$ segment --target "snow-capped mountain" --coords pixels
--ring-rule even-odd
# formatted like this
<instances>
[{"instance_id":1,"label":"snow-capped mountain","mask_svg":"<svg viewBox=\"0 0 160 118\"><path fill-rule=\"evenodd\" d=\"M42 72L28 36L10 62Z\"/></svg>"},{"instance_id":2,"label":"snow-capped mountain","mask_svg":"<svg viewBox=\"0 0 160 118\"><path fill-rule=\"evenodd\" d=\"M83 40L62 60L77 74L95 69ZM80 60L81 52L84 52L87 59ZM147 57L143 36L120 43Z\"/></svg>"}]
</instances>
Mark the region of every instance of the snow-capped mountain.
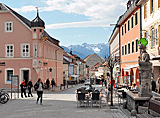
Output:
<instances>
[{"instance_id":1,"label":"snow-capped mountain","mask_svg":"<svg viewBox=\"0 0 160 118\"><path fill-rule=\"evenodd\" d=\"M106 53L106 55L109 55L109 45L108 43L104 43L92 44L83 43L82 45L72 45L65 47L66 46L62 46L60 47L64 48L65 51L70 52L71 47L72 48L72 52L77 55L81 57L83 59L89 55L90 54L96 53L97 54L101 57L104 58Z\"/></svg>"}]
</instances>

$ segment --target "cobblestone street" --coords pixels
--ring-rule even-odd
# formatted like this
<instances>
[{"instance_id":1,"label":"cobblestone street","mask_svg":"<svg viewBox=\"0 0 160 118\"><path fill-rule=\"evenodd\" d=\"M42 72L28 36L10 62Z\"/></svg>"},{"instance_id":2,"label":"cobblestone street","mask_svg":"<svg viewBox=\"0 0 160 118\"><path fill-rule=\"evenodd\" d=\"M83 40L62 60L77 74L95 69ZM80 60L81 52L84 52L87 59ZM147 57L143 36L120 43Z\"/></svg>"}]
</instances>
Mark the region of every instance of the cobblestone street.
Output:
<instances>
[{"instance_id":1,"label":"cobblestone street","mask_svg":"<svg viewBox=\"0 0 160 118\"><path fill-rule=\"evenodd\" d=\"M82 108L77 108L75 93L76 88L77 88L83 85L79 85L72 88L68 89L64 91L56 92L51 92L45 91L43 95L43 105L36 104L36 97L37 97L35 93L33 98L22 98L14 100L12 100L5 104L0 104L0 117L3 118L30 118L28 117L37 118L127 118L127 116L119 109L111 109L107 106L100 108L86 108L80 107Z\"/></svg>"}]
</instances>

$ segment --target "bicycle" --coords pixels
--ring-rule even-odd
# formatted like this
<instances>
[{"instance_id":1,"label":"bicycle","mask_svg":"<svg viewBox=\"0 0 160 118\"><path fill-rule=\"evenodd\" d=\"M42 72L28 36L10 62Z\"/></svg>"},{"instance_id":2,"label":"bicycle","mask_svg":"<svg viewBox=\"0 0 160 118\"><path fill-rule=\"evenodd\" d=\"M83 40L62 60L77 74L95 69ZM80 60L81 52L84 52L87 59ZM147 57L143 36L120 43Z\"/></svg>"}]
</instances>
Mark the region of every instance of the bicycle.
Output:
<instances>
[{"instance_id":1,"label":"bicycle","mask_svg":"<svg viewBox=\"0 0 160 118\"><path fill-rule=\"evenodd\" d=\"M5 89L1 89L0 94L0 103L4 104L8 102L10 97L9 98L9 94L3 91Z\"/></svg>"}]
</instances>

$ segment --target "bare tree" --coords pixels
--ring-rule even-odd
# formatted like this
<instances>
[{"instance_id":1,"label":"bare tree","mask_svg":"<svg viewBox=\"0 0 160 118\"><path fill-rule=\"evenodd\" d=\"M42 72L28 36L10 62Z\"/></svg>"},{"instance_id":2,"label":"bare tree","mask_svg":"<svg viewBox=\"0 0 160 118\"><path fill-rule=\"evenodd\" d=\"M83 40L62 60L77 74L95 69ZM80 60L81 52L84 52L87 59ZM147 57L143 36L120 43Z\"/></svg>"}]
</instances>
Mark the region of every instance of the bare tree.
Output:
<instances>
[{"instance_id":1,"label":"bare tree","mask_svg":"<svg viewBox=\"0 0 160 118\"><path fill-rule=\"evenodd\" d=\"M118 57L115 56L110 54L108 57L107 62L107 67L108 67L110 71L111 83L111 106L113 106L113 69L116 63L120 61Z\"/></svg>"}]
</instances>

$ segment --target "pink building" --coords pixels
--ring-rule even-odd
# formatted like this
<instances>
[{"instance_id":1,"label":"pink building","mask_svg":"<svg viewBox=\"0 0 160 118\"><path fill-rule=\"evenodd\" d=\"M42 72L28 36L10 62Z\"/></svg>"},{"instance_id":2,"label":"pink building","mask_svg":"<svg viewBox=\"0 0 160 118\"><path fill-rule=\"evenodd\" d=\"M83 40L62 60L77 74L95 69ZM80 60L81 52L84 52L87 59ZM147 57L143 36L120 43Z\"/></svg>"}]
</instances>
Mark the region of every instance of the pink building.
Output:
<instances>
[{"instance_id":1,"label":"pink building","mask_svg":"<svg viewBox=\"0 0 160 118\"><path fill-rule=\"evenodd\" d=\"M53 38L44 30L45 28L45 24L43 20L39 17L38 11L37 10L37 15L35 19L31 21L30 21L14 11L10 8L2 3L0 3L0 43L0 88L9 88L11 83L11 76L14 75L19 75L19 79L20 83L24 78L27 82L30 79L32 79L34 84L36 82L38 78L42 78L44 82L48 77L51 81L51 78L54 78L56 83L58 85L62 84L63 80L63 51L64 51L59 45L59 41Z\"/></svg>"}]
</instances>

